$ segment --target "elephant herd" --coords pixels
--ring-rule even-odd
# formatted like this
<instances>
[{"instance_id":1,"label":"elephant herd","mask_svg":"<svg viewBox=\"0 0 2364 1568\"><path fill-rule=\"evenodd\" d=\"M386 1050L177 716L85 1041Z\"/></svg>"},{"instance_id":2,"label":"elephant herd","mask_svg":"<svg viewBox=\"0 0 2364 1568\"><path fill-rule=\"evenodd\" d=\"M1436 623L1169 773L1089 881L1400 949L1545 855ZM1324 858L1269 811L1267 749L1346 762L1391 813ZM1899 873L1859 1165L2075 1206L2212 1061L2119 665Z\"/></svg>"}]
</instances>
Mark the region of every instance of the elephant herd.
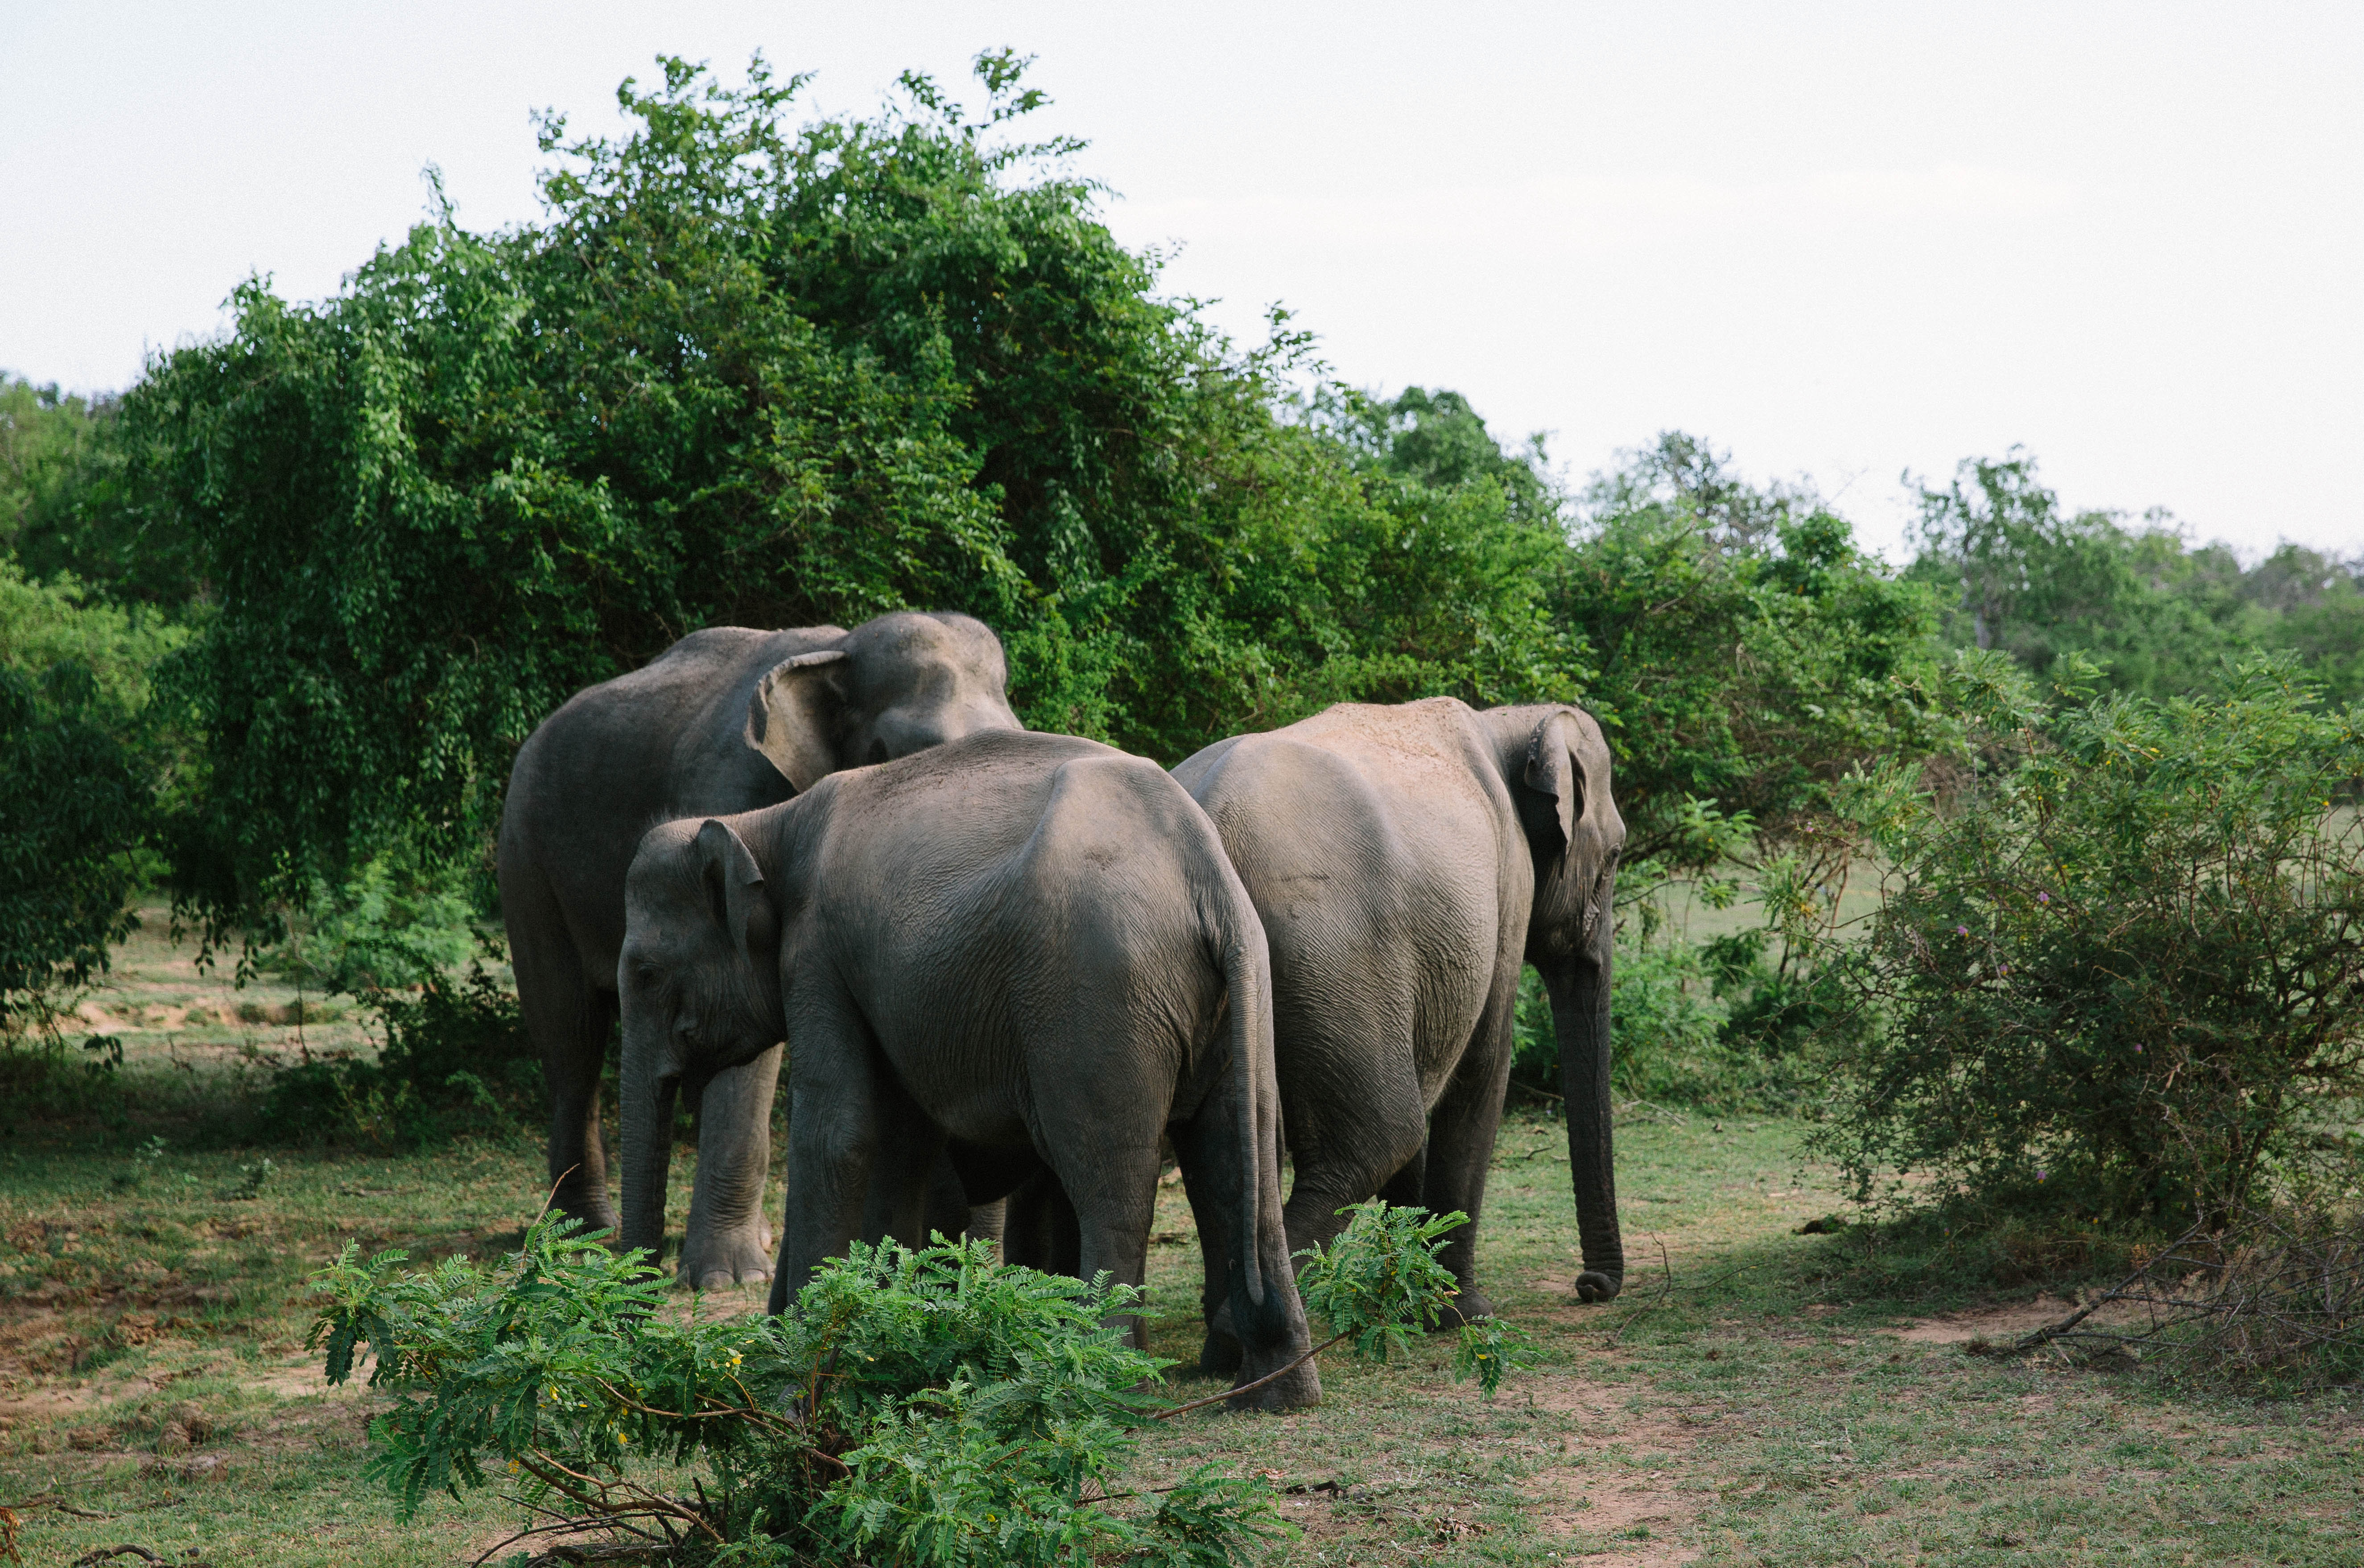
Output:
<instances>
[{"instance_id":1,"label":"elephant herd","mask_svg":"<svg viewBox=\"0 0 2364 1568\"><path fill-rule=\"evenodd\" d=\"M1165 1148L1179 1165L1205 1252L1203 1363L1267 1409L1309 1405L1319 1394L1309 1345L1290 1256L1337 1233L1340 1207L1373 1195L1478 1217L1508 1077L1521 965L1540 970L1559 1039L1585 1300L1610 1298L1622 1284L1608 1103L1611 897L1622 833L1599 726L1564 704L1474 710L1448 697L1395 706L1339 705L1288 728L1224 740L1168 771L1092 740L1024 730L1007 701L1003 651L988 628L962 615L892 613L853 628L698 631L640 671L579 693L541 726L517 757L499 838L499 879L522 1009L550 1083L554 1205L640 1247L661 1248L675 1096L698 1100L698 1161L679 1275L705 1288L770 1276L773 1311L853 1240L998 1232L1009 1261L1139 1284ZM762 1202L783 1043L790 1056L786 1209L775 1268ZM622 1214L610 1201L597 1099L608 1040L621 1017ZM1491 1311L1475 1279L1474 1222L1444 1251L1466 1318Z\"/></svg>"}]
</instances>

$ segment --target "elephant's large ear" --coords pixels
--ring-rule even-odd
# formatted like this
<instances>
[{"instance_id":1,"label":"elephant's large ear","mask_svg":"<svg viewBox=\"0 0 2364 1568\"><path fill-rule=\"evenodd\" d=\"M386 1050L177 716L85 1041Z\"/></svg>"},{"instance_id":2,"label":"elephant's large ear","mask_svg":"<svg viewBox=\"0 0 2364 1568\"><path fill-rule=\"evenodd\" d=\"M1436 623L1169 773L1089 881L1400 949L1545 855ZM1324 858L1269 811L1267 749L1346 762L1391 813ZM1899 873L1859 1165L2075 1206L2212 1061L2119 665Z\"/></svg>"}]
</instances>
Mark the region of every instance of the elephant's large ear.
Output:
<instances>
[{"instance_id":1,"label":"elephant's large ear","mask_svg":"<svg viewBox=\"0 0 2364 1568\"><path fill-rule=\"evenodd\" d=\"M1574 714L1564 711L1552 713L1538 723L1531 737L1522 771L1522 783L1530 789L1551 801L1554 810L1544 820L1556 823L1560 840L1556 845L1537 844L1549 857L1564 853L1575 838L1575 828L1584 814L1587 781L1578 751L1579 733Z\"/></svg>"},{"instance_id":2,"label":"elephant's large ear","mask_svg":"<svg viewBox=\"0 0 2364 1568\"><path fill-rule=\"evenodd\" d=\"M769 916L763 873L744 840L725 822L710 818L703 822L693 843L701 880L714 920L726 931L734 947L755 956L762 934L759 927Z\"/></svg>"},{"instance_id":3,"label":"elephant's large ear","mask_svg":"<svg viewBox=\"0 0 2364 1568\"><path fill-rule=\"evenodd\" d=\"M833 667L850 657L840 648L797 653L766 672L752 694L744 733L746 744L766 757L800 795L837 765L831 744L840 702Z\"/></svg>"}]
</instances>

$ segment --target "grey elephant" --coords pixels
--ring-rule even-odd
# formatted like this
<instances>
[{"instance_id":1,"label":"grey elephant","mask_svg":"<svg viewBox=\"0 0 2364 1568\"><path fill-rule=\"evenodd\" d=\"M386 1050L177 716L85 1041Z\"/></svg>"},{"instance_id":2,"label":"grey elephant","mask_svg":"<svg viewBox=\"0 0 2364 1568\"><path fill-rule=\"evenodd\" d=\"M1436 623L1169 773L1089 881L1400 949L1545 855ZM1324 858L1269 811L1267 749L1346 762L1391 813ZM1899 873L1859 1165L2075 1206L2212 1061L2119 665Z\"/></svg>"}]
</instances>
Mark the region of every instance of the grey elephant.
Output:
<instances>
[{"instance_id":1,"label":"grey elephant","mask_svg":"<svg viewBox=\"0 0 2364 1568\"><path fill-rule=\"evenodd\" d=\"M692 633L642 669L580 692L537 728L515 759L499 835L498 880L525 1026L541 1052L552 1103L548 1161L556 1207L599 1228L617 1229L600 1135L599 1083L617 1006L617 964L625 936L625 876L645 829L671 817L742 812L786 800L837 769L895 758L982 729L1019 728L1005 695L1006 667L999 642L984 624L959 614L894 613L845 631L833 626L772 631L721 627ZM684 1280L708 1287L769 1276L772 1253L761 1200L779 1052L773 1049L688 1085L701 1105L699 1166L679 1264ZM630 1240L655 1248L663 1232Z\"/></svg>"},{"instance_id":2,"label":"grey elephant","mask_svg":"<svg viewBox=\"0 0 2364 1568\"><path fill-rule=\"evenodd\" d=\"M1476 1318L1493 1310L1475 1278L1475 1241L1513 1045L1513 1011L1522 962L1534 963L1547 984L1561 1050L1569 1152L1584 1262L1576 1288L1586 1301L1617 1295L1623 1273L1611 1164L1609 1026L1613 880L1624 831L1611 795L1609 754L1597 724L1578 708L1557 705L1476 711L1448 697L1398 706L1341 705L1282 730L1228 739L1185 760L1173 772L1212 818L1267 930L1275 985L1276 1068L1295 1179L1285 1214L1292 1250L1330 1240L1341 1227L1336 1209L1372 1195L1471 1216L1442 1254L1459 1284L1458 1314ZM1189 1153L1180 1151L1208 1261L1206 1368L1226 1371L1238 1356L1223 1329L1226 1209L1199 1203ZM1062 1262L1056 1190L1038 1181L1010 1208L1009 1246L1025 1261Z\"/></svg>"},{"instance_id":3,"label":"grey elephant","mask_svg":"<svg viewBox=\"0 0 2364 1568\"><path fill-rule=\"evenodd\" d=\"M989 730L883 765L833 774L784 806L652 828L630 867L622 961L623 1137L629 1205L659 1192L670 1139L670 1085L757 1059L785 1035L792 1053L788 1211L771 1306L782 1311L817 1266L861 1234L884 1186L897 1235L915 1230L933 1144L948 1149L972 1198L992 1197L1046 1165L1073 1205L1079 1273L1142 1283L1165 1136L1189 1153L1199 1204L1224 1214L1226 1312L1243 1348L1241 1385L1289 1366L1310 1345L1289 1259L1278 1182L1278 1103L1272 1077L1270 980L1263 928L1205 813L1153 762L1078 738ZM1241 1396L1257 1407L1291 1408L1317 1399L1320 1381L1310 1362ZM628 1211L628 1235L649 1221Z\"/></svg>"}]
</instances>

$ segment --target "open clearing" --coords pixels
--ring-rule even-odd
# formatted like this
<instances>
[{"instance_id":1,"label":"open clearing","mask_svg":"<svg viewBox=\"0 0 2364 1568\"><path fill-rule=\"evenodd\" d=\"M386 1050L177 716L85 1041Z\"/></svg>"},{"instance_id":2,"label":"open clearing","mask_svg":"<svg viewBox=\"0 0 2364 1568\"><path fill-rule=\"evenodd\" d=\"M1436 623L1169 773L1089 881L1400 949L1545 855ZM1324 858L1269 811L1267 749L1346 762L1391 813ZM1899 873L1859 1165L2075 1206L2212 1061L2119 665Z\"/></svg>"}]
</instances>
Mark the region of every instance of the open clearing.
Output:
<instances>
[{"instance_id":1,"label":"open clearing","mask_svg":"<svg viewBox=\"0 0 2364 1568\"><path fill-rule=\"evenodd\" d=\"M1605 1568L1674 1563L2287 1563L2350 1566L2364 1560L2364 1429L2350 1398L2264 1406L2180 1395L2151 1375L1966 1354L1969 1340L2006 1336L2062 1308L2030 1284L2006 1290L1952 1271L1868 1267L1845 1238L1795 1232L1839 1206L1827 1174L1799 1162L1800 1125L1767 1118L1651 1118L1621 1128L1620 1173L1632 1274L1619 1303L1587 1307L1569 1296L1575 1235L1559 1127L1522 1111L1503 1128L1482 1257L1499 1307L1533 1335L1541 1362L1489 1403L1443 1373L1443 1346L1384 1369L1324 1358L1324 1405L1288 1418L1195 1415L1154 1431L1143 1463L1154 1472L1219 1462L1276 1474L1299 1538L1270 1554L1274 1564L1581 1562ZM257 1151L172 1147L142 1169L130 1151L156 1128L102 1132L8 1126L0 1139L0 1506L47 1495L106 1518L29 1512L19 1544L28 1563L50 1565L122 1541L220 1564L464 1563L518 1527L518 1510L485 1494L434 1501L408 1526L362 1474L371 1394L324 1388L305 1340L304 1277L345 1243L489 1257L512 1245L542 1197L539 1148L527 1140L415 1154L266 1151L276 1165L255 1198L232 1196ZM173 972L182 961L153 929L133 942L102 1006L122 1026L143 1101L203 1099L208 1076L296 1046L294 1026L238 1018L238 1006L288 1000ZM1153 1349L1179 1360L1195 1354L1196 1245L1177 1189L1166 1190L1152 1254ZM761 1305L753 1290L682 1303L685 1311L746 1311ZM673 1213L685 1211L690 1157L682 1151Z\"/></svg>"}]
</instances>

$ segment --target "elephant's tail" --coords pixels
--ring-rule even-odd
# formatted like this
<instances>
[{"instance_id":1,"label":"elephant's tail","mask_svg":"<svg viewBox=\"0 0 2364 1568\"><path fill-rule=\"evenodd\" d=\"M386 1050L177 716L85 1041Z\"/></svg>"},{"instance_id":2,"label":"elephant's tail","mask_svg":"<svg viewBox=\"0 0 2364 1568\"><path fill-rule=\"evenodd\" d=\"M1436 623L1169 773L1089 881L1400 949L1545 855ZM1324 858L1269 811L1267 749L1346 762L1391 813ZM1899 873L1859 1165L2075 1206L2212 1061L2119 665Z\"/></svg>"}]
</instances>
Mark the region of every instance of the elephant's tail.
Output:
<instances>
[{"instance_id":1,"label":"elephant's tail","mask_svg":"<svg viewBox=\"0 0 2364 1568\"><path fill-rule=\"evenodd\" d=\"M1244 929L1234 927L1224 951L1230 1029L1230 1060L1240 1154L1238 1271L1248 1302L1261 1310L1267 1297L1259 1261L1265 1222L1280 1223L1278 1214L1265 1214L1268 1182L1277 1187L1278 1148L1278 1128L1270 1125L1278 1103L1273 1073L1272 988L1267 948L1251 908Z\"/></svg>"}]
</instances>

